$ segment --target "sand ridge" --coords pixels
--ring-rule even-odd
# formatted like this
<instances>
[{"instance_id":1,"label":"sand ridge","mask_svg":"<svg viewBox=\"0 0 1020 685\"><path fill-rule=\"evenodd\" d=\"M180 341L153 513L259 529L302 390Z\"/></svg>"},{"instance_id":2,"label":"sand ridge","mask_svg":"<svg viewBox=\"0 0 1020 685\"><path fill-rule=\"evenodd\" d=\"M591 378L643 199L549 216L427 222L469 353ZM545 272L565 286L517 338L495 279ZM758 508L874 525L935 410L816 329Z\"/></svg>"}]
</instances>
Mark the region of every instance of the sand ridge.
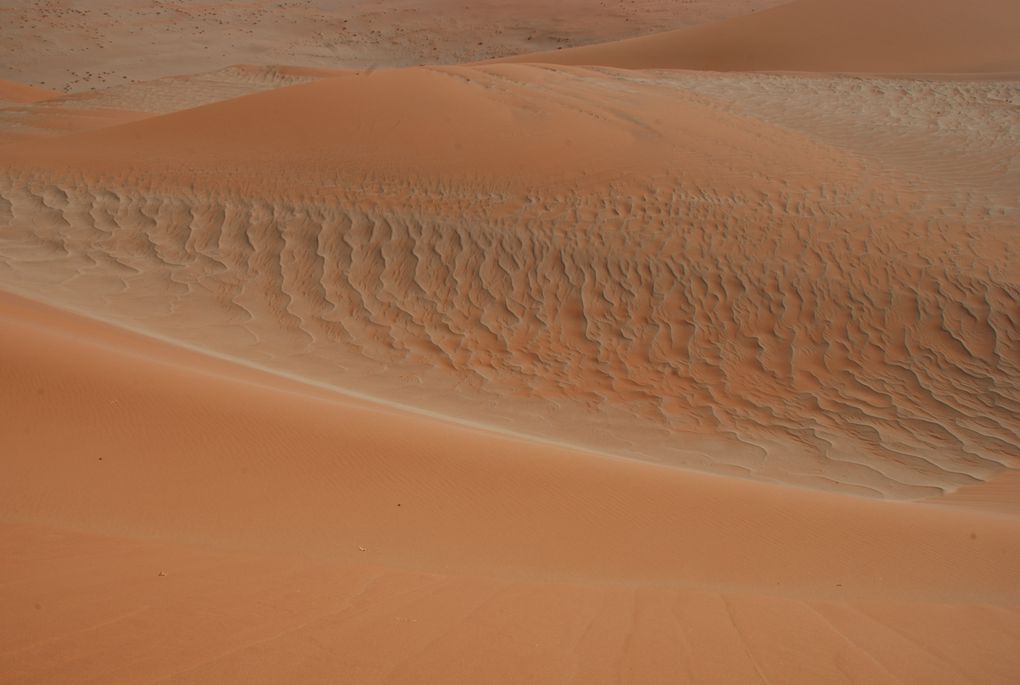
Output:
<instances>
[{"instance_id":1,"label":"sand ridge","mask_svg":"<svg viewBox=\"0 0 1020 685\"><path fill-rule=\"evenodd\" d=\"M242 96L247 94L330 76L339 76L346 72L301 67L234 65L214 72L176 76L105 87L98 90L62 95L54 92L52 96L16 105L9 104L0 108L0 144L52 137L113 126Z\"/></svg>"},{"instance_id":2,"label":"sand ridge","mask_svg":"<svg viewBox=\"0 0 1020 685\"><path fill-rule=\"evenodd\" d=\"M1017 159L1020 122L1008 110L993 127L967 122L1010 91L1008 83L983 81L961 86L892 81L882 97L849 81L750 76L718 78L509 65L403 70L319 80L127 125L8 149L17 170L3 192L12 231L7 242L6 287L320 383L546 438L683 467L873 495L914 498L938 495L1016 468L1015 249L1008 228L1015 217L1015 186L996 160ZM805 114L782 105L792 95L837 103ZM420 104L414 127L393 103L410 92ZM948 107L961 113L958 123L933 114ZM975 175L974 156L985 162L987 181ZM301 126L279 113L300 112Z\"/></svg>"},{"instance_id":3,"label":"sand ridge","mask_svg":"<svg viewBox=\"0 0 1020 685\"><path fill-rule=\"evenodd\" d=\"M1014 3L798 0L456 3L449 0L243 2L14 2L0 9L0 76L65 91L62 95L0 82L23 100L0 109L0 683L913 683L1016 683L1020 672L1020 316L1020 88ZM516 62L478 61L528 52Z\"/></svg>"}]
</instances>

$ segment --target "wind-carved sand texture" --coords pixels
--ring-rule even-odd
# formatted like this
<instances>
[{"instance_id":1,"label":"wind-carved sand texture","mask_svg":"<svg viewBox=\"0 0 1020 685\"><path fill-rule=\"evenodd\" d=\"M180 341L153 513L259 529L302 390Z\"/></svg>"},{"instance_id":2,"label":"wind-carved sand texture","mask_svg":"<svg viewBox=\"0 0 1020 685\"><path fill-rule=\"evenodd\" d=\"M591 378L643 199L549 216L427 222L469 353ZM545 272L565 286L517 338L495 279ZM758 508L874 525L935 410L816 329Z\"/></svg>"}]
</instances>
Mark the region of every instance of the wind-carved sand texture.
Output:
<instances>
[{"instance_id":1,"label":"wind-carved sand texture","mask_svg":"<svg viewBox=\"0 0 1020 685\"><path fill-rule=\"evenodd\" d=\"M96 173L49 181L41 170L10 178L4 186L4 287L315 382L512 431L615 454L680 466L863 494L915 498L940 494L1019 466L1015 240L1019 118L1015 109L996 107L1018 94L1011 82L964 83L680 75L517 67L402 71L324 81L60 143L59 159L89 160ZM417 87L426 120L410 134L434 141L404 151L405 181L375 160L400 153L402 113L363 112L374 129L398 131L361 152L358 109L338 118L332 103L357 103ZM573 132L548 168L521 165L562 127ZM492 141L501 121L530 118L532 140ZM356 150L325 179L328 160L311 157L324 145ZM273 144L284 158L243 167L219 160L238 153L257 160ZM275 123L274 112L291 106L301 123ZM186 189L177 167L211 182ZM108 170L133 164L134 188ZM602 149L610 134L620 141L619 149ZM646 161L640 172L625 165L639 156Z\"/></svg>"},{"instance_id":2,"label":"wind-carved sand texture","mask_svg":"<svg viewBox=\"0 0 1020 685\"><path fill-rule=\"evenodd\" d=\"M1 10L0 97L0 684L11 683L1003 683L1020 683L1020 142L1020 5L1003 0L627 3L448 2L130 3L103 0L70 9L62 3L16 3ZM216 55L178 50L194 39Z\"/></svg>"}]
</instances>

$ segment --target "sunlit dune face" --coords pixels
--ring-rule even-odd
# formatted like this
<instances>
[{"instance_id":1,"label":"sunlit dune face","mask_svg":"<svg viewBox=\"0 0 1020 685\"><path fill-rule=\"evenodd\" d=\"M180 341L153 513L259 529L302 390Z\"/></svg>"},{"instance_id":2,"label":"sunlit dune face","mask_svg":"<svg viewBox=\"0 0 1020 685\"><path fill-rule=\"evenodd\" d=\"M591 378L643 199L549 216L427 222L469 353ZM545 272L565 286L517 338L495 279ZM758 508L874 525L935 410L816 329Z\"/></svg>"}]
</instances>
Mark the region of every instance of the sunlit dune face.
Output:
<instances>
[{"instance_id":1,"label":"sunlit dune face","mask_svg":"<svg viewBox=\"0 0 1020 685\"><path fill-rule=\"evenodd\" d=\"M919 499L985 480L1016 463L1017 420L1000 399L1016 393L1012 308L1018 294L1010 263L1009 212L974 220L972 207L1002 203L1017 179L1001 172L1002 132L1016 130L1015 116L994 117L988 130L972 125L987 105L1008 96L1010 85L987 80L966 85L888 81L870 87L848 79L716 76L502 66L349 74L72 138L9 148L31 177L4 190L16 253L4 282L204 348L320 382L518 433L655 462L860 494ZM399 96L415 99L413 120L397 105ZM154 308L152 296L163 292L167 303ZM44 180L58 168L64 180Z\"/></svg>"},{"instance_id":2,"label":"sunlit dune face","mask_svg":"<svg viewBox=\"0 0 1020 685\"><path fill-rule=\"evenodd\" d=\"M6 2L0 17L0 172L0 683L862 683L1020 683L1020 242L1020 6L1010 0L692 0L184 2Z\"/></svg>"}]
</instances>

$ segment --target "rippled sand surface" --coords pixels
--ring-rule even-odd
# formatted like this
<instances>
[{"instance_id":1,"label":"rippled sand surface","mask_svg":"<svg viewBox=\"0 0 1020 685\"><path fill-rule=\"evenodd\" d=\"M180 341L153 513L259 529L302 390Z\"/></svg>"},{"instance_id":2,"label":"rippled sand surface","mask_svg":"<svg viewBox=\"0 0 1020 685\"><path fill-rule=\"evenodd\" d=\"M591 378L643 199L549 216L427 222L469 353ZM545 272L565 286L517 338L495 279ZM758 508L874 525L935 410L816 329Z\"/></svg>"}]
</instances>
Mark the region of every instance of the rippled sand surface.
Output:
<instances>
[{"instance_id":1,"label":"rippled sand surface","mask_svg":"<svg viewBox=\"0 0 1020 685\"><path fill-rule=\"evenodd\" d=\"M65 167L12 173L2 191L9 226L3 248L5 286L152 333L332 387L549 440L666 464L858 493L904 498L926 497L990 478L1018 465L1015 197L1020 126L1012 81L930 82L767 76L713 76L517 67L478 67L349 76L217 105L28 150L34 163ZM419 126L400 128L406 116L382 98L418 90ZM333 104L363 102L337 117ZM526 125L498 138L506 121ZM366 145L366 134L391 131ZM291 107L298 121L277 118Z\"/></svg>"},{"instance_id":2,"label":"rippled sand surface","mask_svg":"<svg viewBox=\"0 0 1020 685\"><path fill-rule=\"evenodd\" d=\"M880 4L801 0L696 28L494 62L377 70L360 63L215 67L64 95L0 81L0 466L0 616L0 683L112 682L931 683L1016 683L1020 666L1020 160L1020 50L1009 37L1020 11L996 0L969 14L948 0L890 2L880 29L869 28ZM605 7L578 24L578 36L619 29ZM626 10L656 23L661 2ZM735 2L690 12L737 14ZM481 8L457 16L474 26ZM530 18L551 28L555 12Z\"/></svg>"}]
</instances>

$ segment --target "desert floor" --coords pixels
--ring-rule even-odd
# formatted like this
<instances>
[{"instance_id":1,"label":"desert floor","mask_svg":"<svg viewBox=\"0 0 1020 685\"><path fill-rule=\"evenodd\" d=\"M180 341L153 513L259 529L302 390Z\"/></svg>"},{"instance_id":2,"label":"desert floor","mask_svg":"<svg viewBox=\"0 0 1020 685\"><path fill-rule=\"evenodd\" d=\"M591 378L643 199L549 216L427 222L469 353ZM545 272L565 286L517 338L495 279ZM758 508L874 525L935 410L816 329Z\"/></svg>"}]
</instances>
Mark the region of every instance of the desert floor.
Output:
<instances>
[{"instance_id":1,"label":"desert floor","mask_svg":"<svg viewBox=\"0 0 1020 685\"><path fill-rule=\"evenodd\" d=\"M14 2L0 6L0 362L0 683L1020 683L1020 41L1020 6L1011 0L698 0L455 2L444 0L244 2Z\"/></svg>"}]
</instances>

